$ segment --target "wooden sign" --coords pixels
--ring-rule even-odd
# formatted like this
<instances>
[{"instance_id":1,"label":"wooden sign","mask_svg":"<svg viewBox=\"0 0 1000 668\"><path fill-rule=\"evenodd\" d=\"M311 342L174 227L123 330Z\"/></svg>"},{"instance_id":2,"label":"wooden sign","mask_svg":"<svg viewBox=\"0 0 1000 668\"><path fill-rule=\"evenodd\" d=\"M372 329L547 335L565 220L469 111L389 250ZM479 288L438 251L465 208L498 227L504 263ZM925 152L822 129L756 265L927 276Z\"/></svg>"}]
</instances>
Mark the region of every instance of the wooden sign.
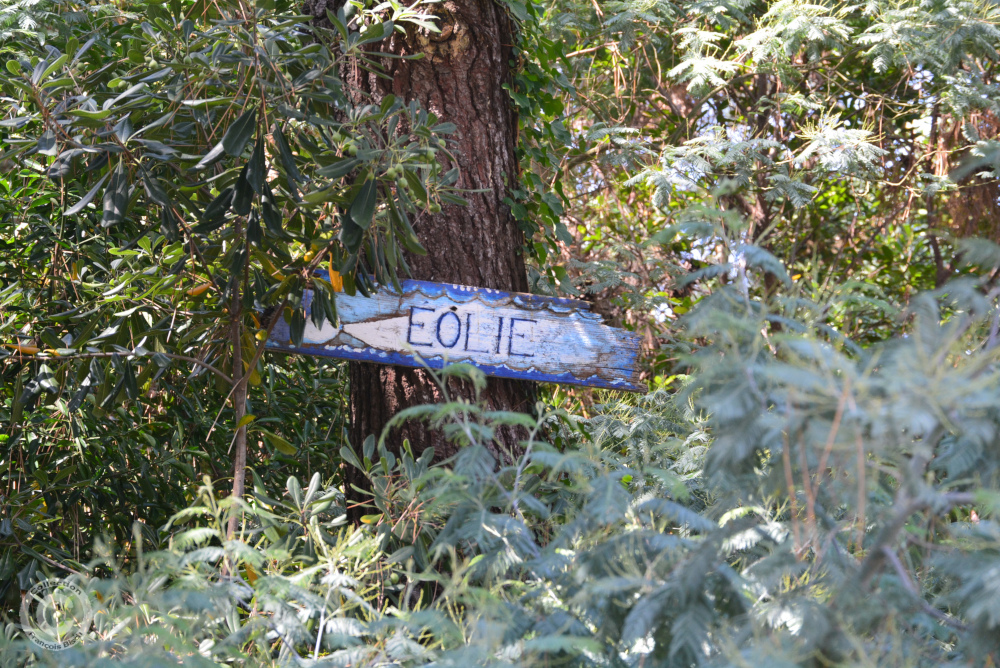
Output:
<instances>
[{"instance_id":1,"label":"wooden sign","mask_svg":"<svg viewBox=\"0 0 1000 668\"><path fill-rule=\"evenodd\" d=\"M535 381L563 383L640 392L647 391L635 367L640 339L630 332L602 325L600 316L589 311L589 304L583 301L411 280L403 281L401 294L384 287L371 297L336 294L336 308L340 323L336 326L327 322L317 329L308 315L313 293L307 290L303 301L307 313L302 345L295 347L290 340L288 323L283 319L276 324L266 345L274 350L394 365L440 368L449 363L464 362L473 364L487 375Z\"/></svg>"}]
</instances>

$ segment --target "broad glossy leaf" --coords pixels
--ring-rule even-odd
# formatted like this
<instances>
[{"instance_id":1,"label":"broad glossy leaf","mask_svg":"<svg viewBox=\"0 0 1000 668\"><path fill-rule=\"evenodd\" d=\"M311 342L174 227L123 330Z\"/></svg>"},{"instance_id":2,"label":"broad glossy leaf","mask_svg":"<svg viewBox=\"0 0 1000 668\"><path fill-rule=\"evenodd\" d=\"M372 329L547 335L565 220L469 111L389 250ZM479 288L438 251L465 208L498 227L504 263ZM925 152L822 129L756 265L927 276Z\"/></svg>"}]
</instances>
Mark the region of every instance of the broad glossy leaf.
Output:
<instances>
[{"instance_id":1,"label":"broad glossy leaf","mask_svg":"<svg viewBox=\"0 0 1000 668\"><path fill-rule=\"evenodd\" d=\"M113 111L109 109L98 111L93 111L78 109L74 109L66 111L65 113L72 116L76 116L93 120L102 120L108 117Z\"/></svg>"},{"instance_id":2,"label":"broad glossy leaf","mask_svg":"<svg viewBox=\"0 0 1000 668\"><path fill-rule=\"evenodd\" d=\"M364 238L365 230L355 223L349 214L341 217L341 228L339 238L349 252L353 253L357 252Z\"/></svg>"},{"instance_id":3,"label":"broad glossy leaf","mask_svg":"<svg viewBox=\"0 0 1000 668\"><path fill-rule=\"evenodd\" d=\"M397 237L401 240L403 245L409 252L420 255L426 255L427 251L421 245L414 230L410 224L408 215L402 205L391 199L389 205L390 216L396 226L398 233Z\"/></svg>"},{"instance_id":4,"label":"broad glossy leaf","mask_svg":"<svg viewBox=\"0 0 1000 668\"><path fill-rule=\"evenodd\" d=\"M265 191L262 196L261 205L261 214L268 232L275 237L283 239L291 239L290 235L283 229L281 212L276 206L273 199L273 195L268 186L264 184Z\"/></svg>"},{"instance_id":5,"label":"broad glossy leaf","mask_svg":"<svg viewBox=\"0 0 1000 668\"><path fill-rule=\"evenodd\" d=\"M276 126L272 136L275 143L278 149L280 159L288 177L289 185L292 190L297 191L294 184L304 180L295 163L294 157L280 127Z\"/></svg>"},{"instance_id":6,"label":"broad glossy leaf","mask_svg":"<svg viewBox=\"0 0 1000 668\"><path fill-rule=\"evenodd\" d=\"M94 383L93 375L88 374L73 395L68 405L68 412L74 412L80 408L87 396L92 390Z\"/></svg>"},{"instance_id":7,"label":"broad glossy leaf","mask_svg":"<svg viewBox=\"0 0 1000 668\"><path fill-rule=\"evenodd\" d=\"M133 365L130 359L123 362L123 372L125 384L124 384L127 396L131 399L135 399L139 396L139 392Z\"/></svg>"},{"instance_id":8,"label":"broad glossy leaf","mask_svg":"<svg viewBox=\"0 0 1000 668\"><path fill-rule=\"evenodd\" d=\"M248 217L247 226L247 241L253 244L259 246L262 240L263 235L260 223L260 215L258 209L251 209Z\"/></svg>"},{"instance_id":9,"label":"broad glossy leaf","mask_svg":"<svg viewBox=\"0 0 1000 668\"><path fill-rule=\"evenodd\" d=\"M124 143L133 135L133 127L129 115L125 115L114 127L114 131L119 140Z\"/></svg>"},{"instance_id":10,"label":"broad glossy leaf","mask_svg":"<svg viewBox=\"0 0 1000 668\"><path fill-rule=\"evenodd\" d=\"M232 204L234 195L234 188L231 186L223 190L205 209L201 217L202 225L210 225L216 222L220 222L229 210ZM215 230L218 226L211 228ZM203 227L199 224L198 228Z\"/></svg>"},{"instance_id":11,"label":"broad glossy leaf","mask_svg":"<svg viewBox=\"0 0 1000 668\"><path fill-rule=\"evenodd\" d=\"M359 158L344 158L317 170L318 175L334 179L340 178L352 171L364 162Z\"/></svg>"},{"instance_id":12,"label":"broad glossy leaf","mask_svg":"<svg viewBox=\"0 0 1000 668\"><path fill-rule=\"evenodd\" d=\"M57 384L52 370L48 365L44 363L40 365L38 373L35 378L35 380L41 390L48 392L56 392L58 389L58 382Z\"/></svg>"},{"instance_id":13,"label":"broad glossy leaf","mask_svg":"<svg viewBox=\"0 0 1000 668\"><path fill-rule=\"evenodd\" d=\"M251 209L254 193L247 178L248 164L241 171L234 186L233 205L233 211L238 215L245 215L249 214Z\"/></svg>"},{"instance_id":14,"label":"broad glossy leaf","mask_svg":"<svg viewBox=\"0 0 1000 668\"><path fill-rule=\"evenodd\" d=\"M289 324L289 329L290 337L294 345L301 346L303 338L306 321L303 312L301 308L293 309L292 317Z\"/></svg>"},{"instance_id":15,"label":"broad glossy leaf","mask_svg":"<svg viewBox=\"0 0 1000 668\"><path fill-rule=\"evenodd\" d=\"M258 139L250 159L246 167L246 179L254 192L261 195L266 173L266 163L264 153L264 142L262 137Z\"/></svg>"},{"instance_id":16,"label":"broad glossy leaf","mask_svg":"<svg viewBox=\"0 0 1000 668\"><path fill-rule=\"evenodd\" d=\"M105 102L102 106L102 109L110 112L115 110L121 101L133 96L145 90L147 87L145 83L139 83L130 87L125 91L114 98Z\"/></svg>"},{"instance_id":17,"label":"broad glossy leaf","mask_svg":"<svg viewBox=\"0 0 1000 668\"><path fill-rule=\"evenodd\" d=\"M35 118L35 116L20 116L0 121L0 127L7 127L20 128Z\"/></svg>"},{"instance_id":18,"label":"broad glossy leaf","mask_svg":"<svg viewBox=\"0 0 1000 668\"><path fill-rule=\"evenodd\" d=\"M215 97L213 98L201 99L185 100L180 103L184 105L193 108L204 108L224 105L232 103L232 99L228 97Z\"/></svg>"},{"instance_id":19,"label":"broad glossy leaf","mask_svg":"<svg viewBox=\"0 0 1000 668\"><path fill-rule=\"evenodd\" d=\"M87 40L84 44L73 56L71 63L76 63L93 45L97 40L97 34Z\"/></svg>"},{"instance_id":20,"label":"broad glossy leaf","mask_svg":"<svg viewBox=\"0 0 1000 668\"><path fill-rule=\"evenodd\" d=\"M378 25L372 26L364 33L362 38L357 43L357 45L362 45L380 41L391 35L395 24L391 21L386 21Z\"/></svg>"},{"instance_id":21,"label":"broad glossy leaf","mask_svg":"<svg viewBox=\"0 0 1000 668\"><path fill-rule=\"evenodd\" d=\"M426 202L427 198L427 193L422 181L417 173L411 170L405 170L404 177L411 189L414 196L418 202Z\"/></svg>"},{"instance_id":22,"label":"broad glossy leaf","mask_svg":"<svg viewBox=\"0 0 1000 668\"><path fill-rule=\"evenodd\" d=\"M176 216L169 207L161 207L161 219L160 232L171 242L176 241L179 237L179 229ZM181 258L183 262L186 258L186 256Z\"/></svg>"},{"instance_id":23,"label":"broad glossy leaf","mask_svg":"<svg viewBox=\"0 0 1000 668\"><path fill-rule=\"evenodd\" d=\"M296 454L297 450L291 443L274 433L264 429L260 429L260 431L265 438L271 445L273 447L280 452L287 455L292 455Z\"/></svg>"},{"instance_id":24,"label":"broad glossy leaf","mask_svg":"<svg viewBox=\"0 0 1000 668\"><path fill-rule=\"evenodd\" d=\"M37 153L44 155L55 156L58 150L54 131L48 130L38 139L37 146Z\"/></svg>"},{"instance_id":25,"label":"broad glossy leaf","mask_svg":"<svg viewBox=\"0 0 1000 668\"><path fill-rule=\"evenodd\" d=\"M124 165L120 164L112 174L104 195L103 204L102 227L110 227L117 224L123 220L126 214L129 201L129 188L128 175Z\"/></svg>"},{"instance_id":26,"label":"broad glossy leaf","mask_svg":"<svg viewBox=\"0 0 1000 668\"><path fill-rule=\"evenodd\" d=\"M73 216L79 213L87 204L91 202L109 175L105 174L95 185L91 190L87 192L79 202L65 211L64 216Z\"/></svg>"},{"instance_id":27,"label":"broad glossy leaf","mask_svg":"<svg viewBox=\"0 0 1000 668\"><path fill-rule=\"evenodd\" d=\"M47 171L47 176L53 180L58 180L63 178L69 174L72 168L72 159L86 152L84 149L70 149L61 153L57 158L49 167Z\"/></svg>"},{"instance_id":28,"label":"broad glossy leaf","mask_svg":"<svg viewBox=\"0 0 1000 668\"><path fill-rule=\"evenodd\" d=\"M327 18L340 34L342 39L347 40L349 35L344 14L344 10L342 6L336 13L328 9L326 11Z\"/></svg>"},{"instance_id":29,"label":"broad glossy leaf","mask_svg":"<svg viewBox=\"0 0 1000 668\"><path fill-rule=\"evenodd\" d=\"M353 449L348 446L342 446L340 450L341 458L345 461L361 471L365 470Z\"/></svg>"},{"instance_id":30,"label":"broad glossy leaf","mask_svg":"<svg viewBox=\"0 0 1000 668\"><path fill-rule=\"evenodd\" d=\"M366 230L370 227L373 217L376 205L377 185L377 180L373 178L368 178L361 187L357 195L350 206L349 215L356 225Z\"/></svg>"},{"instance_id":31,"label":"broad glossy leaf","mask_svg":"<svg viewBox=\"0 0 1000 668\"><path fill-rule=\"evenodd\" d=\"M255 107L245 112L232 123L227 130L221 142L224 150L228 155L236 157L242 153L247 143L252 137L256 127L257 111Z\"/></svg>"},{"instance_id":32,"label":"broad glossy leaf","mask_svg":"<svg viewBox=\"0 0 1000 668\"><path fill-rule=\"evenodd\" d=\"M32 83L37 84L57 69L63 66L68 59L68 54L61 54L56 60L46 67L41 62L36 68L32 78ZM44 69L38 69L44 66Z\"/></svg>"},{"instance_id":33,"label":"broad glossy leaf","mask_svg":"<svg viewBox=\"0 0 1000 668\"><path fill-rule=\"evenodd\" d=\"M193 170L199 170L204 168L213 164L223 157L225 151L221 142L217 144L194 166Z\"/></svg>"},{"instance_id":34,"label":"broad glossy leaf","mask_svg":"<svg viewBox=\"0 0 1000 668\"><path fill-rule=\"evenodd\" d=\"M167 67L160 70L156 72L141 79L142 82L152 82L157 81L164 78L168 76L173 72L172 68Z\"/></svg>"},{"instance_id":35,"label":"broad glossy leaf","mask_svg":"<svg viewBox=\"0 0 1000 668\"><path fill-rule=\"evenodd\" d=\"M144 170L143 177L143 184L146 195L151 201L163 207L168 207L172 206L172 202L167 194L165 189L159 180L152 177Z\"/></svg>"},{"instance_id":36,"label":"broad glossy leaf","mask_svg":"<svg viewBox=\"0 0 1000 668\"><path fill-rule=\"evenodd\" d=\"M168 160L177 154L177 150L161 142L154 140L145 140L136 138L132 140L147 149L146 156L161 160ZM138 133L133 133L133 136Z\"/></svg>"}]
</instances>

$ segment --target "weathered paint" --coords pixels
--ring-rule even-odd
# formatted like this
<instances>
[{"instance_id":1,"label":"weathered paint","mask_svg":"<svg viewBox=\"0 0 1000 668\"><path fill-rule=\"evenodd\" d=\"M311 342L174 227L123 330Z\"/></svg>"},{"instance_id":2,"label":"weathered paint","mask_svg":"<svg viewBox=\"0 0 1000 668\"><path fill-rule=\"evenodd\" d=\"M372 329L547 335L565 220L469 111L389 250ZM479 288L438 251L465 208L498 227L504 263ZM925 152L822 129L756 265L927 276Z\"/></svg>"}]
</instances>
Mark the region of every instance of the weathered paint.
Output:
<instances>
[{"instance_id":1,"label":"weathered paint","mask_svg":"<svg viewBox=\"0 0 1000 668\"><path fill-rule=\"evenodd\" d=\"M589 311L589 305L584 301L411 280L402 282L402 294L383 287L371 298L338 294L336 299L339 327L327 322L317 329L308 316L313 293L307 291L303 300L307 314L302 346L294 347L290 340L288 323L283 319L276 324L267 345L271 349L376 363L437 368L453 362L470 362L488 375L528 380L573 384L642 392L646 390L635 368L640 339L627 331L602 325L600 316Z\"/></svg>"}]
</instances>

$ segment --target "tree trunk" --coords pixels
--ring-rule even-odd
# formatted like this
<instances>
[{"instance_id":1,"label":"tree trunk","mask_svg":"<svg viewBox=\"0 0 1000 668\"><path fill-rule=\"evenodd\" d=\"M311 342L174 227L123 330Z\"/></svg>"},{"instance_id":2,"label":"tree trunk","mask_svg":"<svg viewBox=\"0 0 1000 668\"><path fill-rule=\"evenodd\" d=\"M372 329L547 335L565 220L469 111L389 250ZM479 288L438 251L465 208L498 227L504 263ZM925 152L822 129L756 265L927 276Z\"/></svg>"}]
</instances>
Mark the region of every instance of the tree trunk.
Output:
<instances>
[{"instance_id":1,"label":"tree trunk","mask_svg":"<svg viewBox=\"0 0 1000 668\"><path fill-rule=\"evenodd\" d=\"M468 207L447 205L436 215L422 214L413 225L421 243L428 252L426 256L406 256L414 278L512 291L527 291L526 270L522 254L523 236L503 198L519 173L516 153L517 117L504 85L512 82L511 60L515 25L501 4L492 0L450 0L421 8L436 13L440 34L409 28L405 35L397 33L388 44L380 42L378 50L399 55L424 54L420 60L386 59L382 64L391 81L349 64L344 74L347 85L378 101L389 92L407 102L412 100L459 128L448 143L461 171L458 187L485 192L466 194ZM423 370L351 362L351 442L358 451L368 434L378 438L390 417L408 407L442 400L442 395L435 381ZM492 378L480 398L492 410L529 411L533 406L532 384ZM452 455L456 450L439 433L412 422L388 435L387 444L396 452L407 438L415 455L434 446L436 461ZM520 451L519 441L526 436L520 429L506 428L497 431L493 452L500 462ZM451 398L474 399L471 389L456 383L448 388ZM309 7L312 16L324 17L328 0L314 0ZM348 483L367 489L358 472L348 471ZM454 167L440 151L444 170ZM348 498L358 496L348 487Z\"/></svg>"}]
</instances>

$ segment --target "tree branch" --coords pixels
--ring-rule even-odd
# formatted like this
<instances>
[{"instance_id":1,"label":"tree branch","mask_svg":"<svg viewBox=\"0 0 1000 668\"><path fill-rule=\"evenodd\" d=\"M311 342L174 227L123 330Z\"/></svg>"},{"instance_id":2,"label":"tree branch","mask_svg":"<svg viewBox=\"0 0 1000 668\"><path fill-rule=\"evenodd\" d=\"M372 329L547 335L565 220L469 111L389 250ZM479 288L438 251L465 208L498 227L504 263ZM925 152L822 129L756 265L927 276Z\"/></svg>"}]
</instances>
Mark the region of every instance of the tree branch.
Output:
<instances>
[{"instance_id":1,"label":"tree branch","mask_svg":"<svg viewBox=\"0 0 1000 668\"><path fill-rule=\"evenodd\" d=\"M918 600L921 610L950 627L962 631L967 631L969 626L940 611L925 600L897 555L889 546L883 546L882 551L902 581L904 588Z\"/></svg>"}]
</instances>

